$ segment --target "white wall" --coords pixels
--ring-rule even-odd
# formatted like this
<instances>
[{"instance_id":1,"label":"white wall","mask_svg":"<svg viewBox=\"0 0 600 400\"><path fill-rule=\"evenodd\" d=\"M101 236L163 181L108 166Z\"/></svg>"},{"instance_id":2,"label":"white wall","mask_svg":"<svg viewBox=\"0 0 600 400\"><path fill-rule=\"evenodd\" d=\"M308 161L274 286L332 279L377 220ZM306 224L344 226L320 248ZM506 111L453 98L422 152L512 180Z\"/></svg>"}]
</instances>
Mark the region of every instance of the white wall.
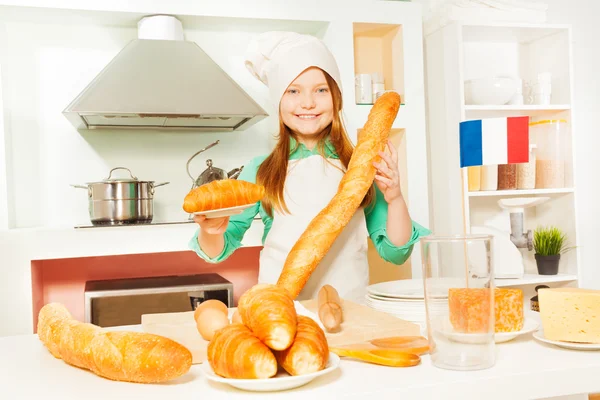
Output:
<instances>
[{"instance_id":1,"label":"white wall","mask_svg":"<svg viewBox=\"0 0 600 400\"><path fill-rule=\"evenodd\" d=\"M600 80L598 76L600 69L600 45L598 41L600 34L600 25L597 18L600 13L600 3L595 0L575 0L568 2L561 0L544 0L549 6L546 23L571 24L573 28L574 102L573 107L573 132L575 136L575 183L577 190L576 204L578 216L579 244L581 253L582 278L581 287L600 289L600 267L597 260L596 251L600 242L600 229L596 226L600 220L600 211L597 198L600 168L600 159L597 154L600 144L600 136L598 132L598 110L600 110ZM429 2L441 0L412 0L421 3L424 7L424 18L427 18Z\"/></svg>"}]
</instances>

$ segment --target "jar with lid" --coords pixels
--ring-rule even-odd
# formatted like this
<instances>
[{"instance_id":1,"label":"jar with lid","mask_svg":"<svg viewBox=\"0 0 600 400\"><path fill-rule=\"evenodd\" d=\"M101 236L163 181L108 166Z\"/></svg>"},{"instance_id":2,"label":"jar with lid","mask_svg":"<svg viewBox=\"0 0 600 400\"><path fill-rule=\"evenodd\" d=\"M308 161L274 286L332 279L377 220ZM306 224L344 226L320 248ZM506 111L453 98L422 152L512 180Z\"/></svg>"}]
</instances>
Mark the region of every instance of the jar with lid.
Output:
<instances>
[{"instance_id":1,"label":"jar with lid","mask_svg":"<svg viewBox=\"0 0 600 400\"><path fill-rule=\"evenodd\" d=\"M494 191L498 189L498 165L485 165L481 167L481 172L480 191Z\"/></svg>"},{"instance_id":2,"label":"jar with lid","mask_svg":"<svg viewBox=\"0 0 600 400\"><path fill-rule=\"evenodd\" d=\"M499 164L498 167L498 190L512 190L517 189L517 164Z\"/></svg>"},{"instance_id":3,"label":"jar with lid","mask_svg":"<svg viewBox=\"0 0 600 400\"><path fill-rule=\"evenodd\" d=\"M517 164L517 189L535 189L536 183L536 151L537 145L532 143L529 147L529 161L526 163L521 163Z\"/></svg>"},{"instance_id":4,"label":"jar with lid","mask_svg":"<svg viewBox=\"0 0 600 400\"><path fill-rule=\"evenodd\" d=\"M471 167L467 167L468 185L468 189L470 192L475 191L479 191L481 186L481 167L479 166L469 166Z\"/></svg>"},{"instance_id":5,"label":"jar with lid","mask_svg":"<svg viewBox=\"0 0 600 400\"><path fill-rule=\"evenodd\" d=\"M567 121L563 119L558 120L543 120L530 123L530 133L534 141L537 145L536 158L536 188L561 188L565 186L565 168L567 129Z\"/></svg>"}]
</instances>

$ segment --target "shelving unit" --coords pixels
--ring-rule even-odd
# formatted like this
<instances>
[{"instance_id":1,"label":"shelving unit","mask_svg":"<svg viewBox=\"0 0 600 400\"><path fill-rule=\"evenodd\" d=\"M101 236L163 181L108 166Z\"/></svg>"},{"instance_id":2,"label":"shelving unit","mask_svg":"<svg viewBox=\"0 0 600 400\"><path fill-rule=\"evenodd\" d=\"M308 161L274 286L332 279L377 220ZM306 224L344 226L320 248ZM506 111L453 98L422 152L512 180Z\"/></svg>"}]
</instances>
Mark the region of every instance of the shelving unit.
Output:
<instances>
[{"instance_id":1,"label":"shelving unit","mask_svg":"<svg viewBox=\"0 0 600 400\"><path fill-rule=\"evenodd\" d=\"M554 224L565 232L570 246L577 246L577 222L572 148L577 132L572 116L572 80L571 27L564 25L509 24L473 24L453 23L425 36L428 97L431 192L431 204L433 227L436 233L458 234L469 233L474 226L498 229L510 237L510 213L499 206L498 201L503 198L547 196L549 200L535 207L524 209L524 231ZM519 190L469 191L467 168L460 168L459 125L461 121L510 116L529 116L531 121L546 119L567 119L568 129L563 138L566 147L564 187ZM465 104L464 82L471 79L508 75L531 83L541 72L550 72L552 76L552 97L549 105L530 104L524 89L525 104L521 105L479 105ZM525 276L521 279L496 279L497 286L525 286L544 283L556 285L578 284L580 272L578 249L562 254L558 275L550 276L538 275L533 251L520 249L524 262ZM530 129L530 145L535 142Z\"/></svg>"}]
</instances>

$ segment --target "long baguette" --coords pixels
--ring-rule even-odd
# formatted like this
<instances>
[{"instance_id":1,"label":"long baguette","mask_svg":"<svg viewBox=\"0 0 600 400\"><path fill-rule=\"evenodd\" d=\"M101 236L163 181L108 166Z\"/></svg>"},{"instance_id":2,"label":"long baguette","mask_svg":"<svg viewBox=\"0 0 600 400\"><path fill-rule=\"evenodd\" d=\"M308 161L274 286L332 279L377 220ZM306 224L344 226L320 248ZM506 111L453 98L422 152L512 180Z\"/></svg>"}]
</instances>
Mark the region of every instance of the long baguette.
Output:
<instances>
[{"instance_id":1,"label":"long baguette","mask_svg":"<svg viewBox=\"0 0 600 400\"><path fill-rule=\"evenodd\" d=\"M346 172L340 183L336 194L329 203L309 224L288 255L279 278L277 284L287 289L293 299L297 297L313 272L343 229L349 222L361 203L372 184L376 173L373 161L379 161L380 157L377 152L384 150L392 124L396 117L400 106L400 96L394 92L386 92L376 101L371 110L367 121L358 137L358 141L351 158Z\"/></svg>"},{"instance_id":2,"label":"long baguette","mask_svg":"<svg viewBox=\"0 0 600 400\"><path fill-rule=\"evenodd\" d=\"M61 359L68 364L91 371L97 375L111 380L141 383L158 383L174 379L188 372L192 364L191 352L187 348L172 340L164 337L147 333L122 331L104 331L96 325L80 322L74 319L64 305L57 303L50 303L43 306L39 313L37 332L40 340L54 357Z\"/></svg>"}]
</instances>

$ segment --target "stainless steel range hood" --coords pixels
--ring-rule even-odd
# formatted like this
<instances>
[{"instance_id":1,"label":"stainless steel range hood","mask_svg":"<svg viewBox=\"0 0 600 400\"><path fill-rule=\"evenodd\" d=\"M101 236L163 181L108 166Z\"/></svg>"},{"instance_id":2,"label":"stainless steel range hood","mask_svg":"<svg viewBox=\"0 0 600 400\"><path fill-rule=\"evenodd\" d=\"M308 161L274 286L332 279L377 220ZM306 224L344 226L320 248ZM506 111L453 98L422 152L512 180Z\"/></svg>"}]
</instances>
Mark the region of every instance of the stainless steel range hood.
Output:
<instances>
[{"instance_id":1,"label":"stainless steel range hood","mask_svg":"<svg viewBox=\"0 0 600 400\"><path fill-rule=\"evenodd\" d=\"M130 42L71 103L62 113L78 129L97 129L101 128L120 129L185 129L199 131L224 131L243 130L269 115L195 43L183 40L138 39Z\"/></svg>"}]
</instances>

